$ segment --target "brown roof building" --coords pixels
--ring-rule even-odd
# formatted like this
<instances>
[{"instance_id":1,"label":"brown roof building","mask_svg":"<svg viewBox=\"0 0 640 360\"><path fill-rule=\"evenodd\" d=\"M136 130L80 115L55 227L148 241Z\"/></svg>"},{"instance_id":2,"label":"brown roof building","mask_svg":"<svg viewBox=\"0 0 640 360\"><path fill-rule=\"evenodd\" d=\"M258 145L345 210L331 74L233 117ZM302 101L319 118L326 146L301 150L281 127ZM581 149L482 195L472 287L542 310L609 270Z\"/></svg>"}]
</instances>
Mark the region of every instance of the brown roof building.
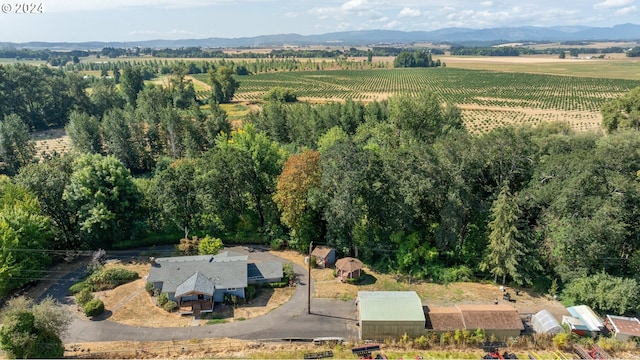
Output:
<instances>
[{"instance_id":1,"label":"brown roof building","mask_svg":"<svg viewBox=\"0 0 640 360\"><path fill-rule=\"evenodd\" d=\"M321 246L316 246L311 253L311 256L315 257L316 261L316 265L322 268L332 265L336 262L336 253L335 249L329 247Z\"/></svg>"},{"instance_id":2,"label":"brown roof building","mask_svg":"<svg viewBox=\"0 0 640 360\"><path fill-rule=\"evenodd\" d=\"M605 321L605 326L611 331L615 334L615 338L619 340L624 341L636 337L640 337L640 321L636 318L624 317L620 316L608 315Z\"/></svg>"},{"instance_id":3,"label":"brown roof building","mask_svg":"<svg viewBox=\"0 0 640 360\"><path fill-rule=\"evenodd\" d=\"M513 307L509 305L457 305L453 307L424 306L426 329L440 333L448 331L463 330L474 331L478 329L483 329L487 336L494 336L500 339L511 337L519 336L524 327L517 310Z\"/></svg>"}]
</instances>

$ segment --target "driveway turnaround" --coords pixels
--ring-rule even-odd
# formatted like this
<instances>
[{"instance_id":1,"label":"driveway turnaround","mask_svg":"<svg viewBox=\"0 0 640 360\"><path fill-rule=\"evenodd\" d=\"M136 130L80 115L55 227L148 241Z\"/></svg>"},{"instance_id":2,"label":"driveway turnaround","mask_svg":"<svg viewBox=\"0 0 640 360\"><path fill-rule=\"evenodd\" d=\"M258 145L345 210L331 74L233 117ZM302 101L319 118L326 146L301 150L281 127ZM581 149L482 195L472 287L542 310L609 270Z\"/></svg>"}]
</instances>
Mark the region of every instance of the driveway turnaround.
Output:
<instances>
[{"instance_id":1,"label":"driveway turnaround","mask_svg":"<svg viewBox=\"0 0 640 360\"><path fill-rule=\"evenodd\" d=\"M76 315L67 335L64 339L64 343L123 341L155 341L182 340L226 337L249 340L310 339L318 337L336 336L348 339L357 339L356 307L353 301L345 301L334 299L311 299L311 314L308 313L307 298L307 286L314 286L308 282L307 270L295 264L294 268L300 280L292 297L288 302L265 315L247 320L221 324L187 327L163 328L136 327L113 322L107 319L92 321ZM63 303L70 304L73 299L66 297L66 291L70 285L80 277L82 270L68 274L56 287L51 287L47 293ZM240 248L233 248L234 252L246 252L250 260L282 260L267 252L247 252Z\"/></svg>"}]
</instances>

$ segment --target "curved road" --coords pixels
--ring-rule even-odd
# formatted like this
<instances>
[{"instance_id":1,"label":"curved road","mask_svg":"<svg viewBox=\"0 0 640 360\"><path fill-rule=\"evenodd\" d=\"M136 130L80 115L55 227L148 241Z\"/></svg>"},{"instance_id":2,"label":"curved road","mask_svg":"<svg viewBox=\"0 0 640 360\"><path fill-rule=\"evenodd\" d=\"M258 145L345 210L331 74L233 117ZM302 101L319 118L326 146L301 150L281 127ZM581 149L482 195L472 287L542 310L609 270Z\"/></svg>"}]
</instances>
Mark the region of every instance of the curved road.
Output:
<instances>
[{"instance_id":1,"label":"curved road","mask_svg":"<svg viewBox=\"0 0 640 360\"><path fill-rule=\"evenodd\" d=\"M155 328L130 326L106 320L94 321L76 316L63 342L68 343L108 341L152 341L181 340L225 337L252 340L312 338L330 336L338 336L347 339L355 339L357 335L356 307L352 301L344 301L333 299L311 299L311 314L308 314L307 303L307 290L308 282L306 270L296 265L295 270L300 280L296 291L290 300L278 308L261 317L231 323L201 326L170 328ZM66 275L63 281L48 289L47 294L64 303L70 303L71 299L66 296L68 287L81 276L83 269ZM236 248L232 251L247 253L250 259L261 261L277 258L266 252L247 252Z\"/></svg>"}]
</instances>

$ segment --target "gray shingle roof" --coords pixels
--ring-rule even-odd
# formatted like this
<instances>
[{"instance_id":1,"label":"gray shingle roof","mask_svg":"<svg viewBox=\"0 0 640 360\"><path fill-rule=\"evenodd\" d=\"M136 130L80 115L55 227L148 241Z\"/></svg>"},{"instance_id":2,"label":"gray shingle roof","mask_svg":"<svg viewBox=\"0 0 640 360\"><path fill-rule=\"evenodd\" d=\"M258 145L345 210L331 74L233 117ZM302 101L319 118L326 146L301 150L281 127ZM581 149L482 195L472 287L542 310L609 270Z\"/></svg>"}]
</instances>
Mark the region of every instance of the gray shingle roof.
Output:
<instances>
[{"instance_id":1,"label":"gray shingle roof","mask_svg":"<svg viewBox=\"0 0 640 360\"><path fill-rule=\"evenodd\" d=\"M248 278L252 280L272 279L281 278L284 276L283 273L282 262L278 261L273 261L269 262L249 263L248 266Z\"/></svg>"},{"instance_id":2,"label":"gray shingle roof","mask_svg":"<svg viewBox=\"0 0 640 360\"><path fill-rule=\"evenodd\" d=\"M199 272L213 283L216 288L243 288L247 286L247 256L229 252L224 252L217 255L184 256L178 257L156 258L155 265L151 266L147 282L163 282L162 292L176 292L177 287L197 272Z\"/></svg>"},{"instance_id":3,"label":"gray shingle roof","mask_svg":"<svg viewBox=\"0 0 640 360\"><path fill-rule=\"evenodd\" d=\"M199 293L213 295L215 288L215 286L211 280L198 271L190 277L181 284L177 286L175 293L176 297L184 295L190 293Z\"/></svg>"}]
</instances>

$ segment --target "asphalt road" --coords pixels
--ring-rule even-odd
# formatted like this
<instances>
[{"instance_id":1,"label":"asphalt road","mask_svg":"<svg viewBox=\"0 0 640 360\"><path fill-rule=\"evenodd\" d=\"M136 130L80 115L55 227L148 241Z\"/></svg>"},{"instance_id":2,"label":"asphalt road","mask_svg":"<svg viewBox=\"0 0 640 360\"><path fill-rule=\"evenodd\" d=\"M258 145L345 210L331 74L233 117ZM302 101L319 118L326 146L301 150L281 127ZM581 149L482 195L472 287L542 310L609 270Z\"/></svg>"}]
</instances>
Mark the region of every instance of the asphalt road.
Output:
<instances>
[{"instance_id":1,"label":"asphalt road","mask_svg":"<svg viewBox=\"0 0 640 360\"><path fill-rule=\"evenodd\" d=\"M308 313L307 300L307 290L308 282L306 269L296 265L295 270L300 280L296 291L290 300L278 308L261 317L230 323L201 326L165 328L134 327L106 320L89 320L78 314L70 327L67 336L62 340L66 343L116 341L154 341L181 340L228 337L249 340L290 339L310 339L318 337L335 336L347 339L356 339L358 333L355 303L334 299L311 299L311 314ZM66 304L72 304L73 300L66 296L68 287L80 278L84 268L66 275L63 280L48 289L44 296L49 295ZM246 252L242 247L232 250L247 253L250 259L256 261L264 261L279 259L267 252Z\"/></svg>"}]
</instances>

